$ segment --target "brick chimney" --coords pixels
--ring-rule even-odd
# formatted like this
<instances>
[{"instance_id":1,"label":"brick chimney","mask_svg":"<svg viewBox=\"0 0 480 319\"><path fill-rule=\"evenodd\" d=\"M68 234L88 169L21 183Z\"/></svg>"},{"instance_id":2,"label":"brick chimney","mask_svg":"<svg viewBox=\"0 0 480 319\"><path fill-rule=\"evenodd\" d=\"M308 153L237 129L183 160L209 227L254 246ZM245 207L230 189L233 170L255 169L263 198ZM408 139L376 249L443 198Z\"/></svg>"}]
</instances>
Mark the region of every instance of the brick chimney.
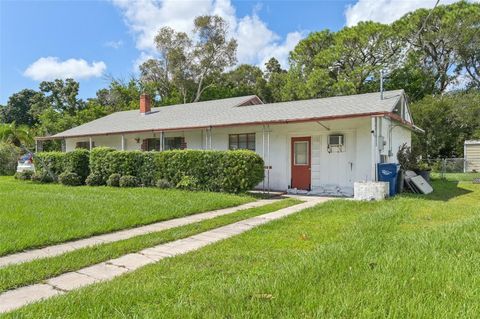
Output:
<instances>
[{"instance_id":1,"label":"brick chimney","mask_svg":"<svg viewBox=\"0 0 480 319\"><path fill-rule=\"evenodd\" d=\"M151 99L149 95L147 94L141 94L140 99L140 113L142 114L146 114L150 112L151 110Z\"/></svg>"}]
</instances>

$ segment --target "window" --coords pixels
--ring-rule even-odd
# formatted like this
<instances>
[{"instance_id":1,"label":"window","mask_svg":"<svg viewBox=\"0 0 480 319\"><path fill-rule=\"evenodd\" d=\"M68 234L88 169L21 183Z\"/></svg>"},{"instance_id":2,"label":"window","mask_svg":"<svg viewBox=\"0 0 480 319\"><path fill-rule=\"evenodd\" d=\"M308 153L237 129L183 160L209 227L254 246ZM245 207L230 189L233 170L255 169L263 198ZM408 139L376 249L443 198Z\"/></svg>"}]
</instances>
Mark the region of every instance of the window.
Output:
<instances>
[{"instance_id":1,"label":"window","mask_svg":"<svg viewBox=\"0 0 480 319\"><path fill-rule=\"evenodd\" d=\"M309 156L308 151L309 153L309 142L307 141L301 141L297 142L294 142L294 165L308 165L308 160Z\"/></svg>"},{"instance_id":2,"label":"window","mask_svg":"<svg viewBox=\"0 0 480 319\"><path fill-rule=\"evenodd\" d=\"M164 141L165 149L166 150L183 149L187 148L186 147L185 139L182 137L166 137Z\"/></svg>"},{"instance_id":3,"label":"window","mask_svg":"<svg viewBox=\"0 0 480 319\"><path fill-rule=\"evenodd\" d=\"M90 142L88 141L83 141L81 142L77 142L76 145L76 149L85 149L89 150L90 148ZM92 149L94 146L94 142L92 142Z\"/></svg>"},{"instance_id":4,"label":"window","mask_svg":"<svg viewBox=\"0 0 480 319\"><path fill-rule=\"evenodd\" d=\"M255 133L250 133L246 134L230 134L229 137L229 149L233 150L240 149L246 149L250 150L255 151Z\"/></svg>"},{"instance_id":5,"label":"window","mask_svg":"<svg viewBox=\"0 0 480 319\"><path fill-rule=\"evenodd\" d=\"M160 139L158 138L150 138L152 139L147 139L147 143L146 148L147 151L160 151Z\"/></svg>"},{"instance_id":6,"label":"window","mask_svg":"<svg viewBox=\"0 0 480 319\"><path fill-rule=\"evenodd\" d=\"M186 149L186 145L184 137L165 137L164 140L164 150L182 149ZM144 140L144 144L142 148L143 150L152 151L160 151L160 138L152 138Z\"/></svg>"}]
</instances>

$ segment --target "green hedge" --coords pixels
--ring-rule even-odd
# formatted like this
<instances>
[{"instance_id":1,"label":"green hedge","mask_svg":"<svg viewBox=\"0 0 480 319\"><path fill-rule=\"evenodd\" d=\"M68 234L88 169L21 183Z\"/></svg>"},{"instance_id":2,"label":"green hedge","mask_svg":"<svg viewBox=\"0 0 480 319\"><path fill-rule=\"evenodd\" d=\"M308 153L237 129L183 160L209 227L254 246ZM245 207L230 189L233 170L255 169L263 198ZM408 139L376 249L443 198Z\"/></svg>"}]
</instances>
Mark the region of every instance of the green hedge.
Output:
<instances>
[{"instance_id":1,"label":"green hedge","mask_svg":"<svg viewBox=\"0 0 480 319\"><path fill-rule=\"evenodd\" d=\"M59 175L65 172L74 173L78 175L83 183L89 174L89 150L77 149L70 152L38 152L34 158L35 169L38 174L53 174L54 180L58 180ZM49 168L50 172L47 172Z\"/></svg>"},{"instance_id":2,"label":"green hedge","mask_svg":"<svg viewBox=\"0 0 480 319\"><path fill-rule=\"evenodd\" d=\"M0 140L0 175L14 175L16 171L17 162L21 154L21 150L17 147L10 143L2 142Z\"/></svg>"},{"instance_id":3,"label":"green hedge","mask_svg":"<svg viewBox=\"0 0 480 319\"><path fill-rule=\"evenodd\" d=\"M109 173L107 156L110 152L114 152L115 150L111 148L105 147L98 147L90 150L90 160L89 162L90 172L94 177L96 182L98 178L99 185L105 185L106 182L111 173Z\"/></svg>"},{"instance_id":4,"label":"green hedge","mask_svg":"<svg viewBox=\"0 0 480 319\"><path fill-rule=\"evenodd\" d=\"M68 153L48 152L37 154L36 166L38 174L45 171L42 162L49 166L57 180L60 174L64 172L74 173L81 177L82 183L86 182L87 185L105 185L112 174L119 174L119 176L133 176L140 185L147 186L154 186L162 179L162 188L166 185L183 189L213 191L220 191L234 193L244 192L252 188L262 181L264 174L264 163L261 157L254 152L245 150L229 151L178 150L159 152L118 151L108 148L95 148L90 152L83 150L77 150Z\"/></svg>"},{"instance_id":5,"label":"green hedge","mask_svg":"<svg viewBox=\"0 0 480 319\"><path fill-rule=\"evenodd\" d=\"M59 175L65 171L65 159L67 153L61 152L39 152L34 157L34 162L36 174L39 176L41 176L53 174L52 179L57 180Z\"/></svg>"},{"instance_id":6,"label":"green hedge","mask_svg":"<svg viewBox=\"0 0 480 319\"><path fill-rule=\"evenodd\" d=\"M261 157L257 154L251 151L242 150L232 151L212 151L190 150L175 150L156 153L156 159L158 172L157 179L165 179L174 185L182 185L185 181L183 176L190 176L195 182L199 190L220 191L235 193L247 191L255 186L262 181L264 174L264 163Z\"/></svg>"}]
</instances>

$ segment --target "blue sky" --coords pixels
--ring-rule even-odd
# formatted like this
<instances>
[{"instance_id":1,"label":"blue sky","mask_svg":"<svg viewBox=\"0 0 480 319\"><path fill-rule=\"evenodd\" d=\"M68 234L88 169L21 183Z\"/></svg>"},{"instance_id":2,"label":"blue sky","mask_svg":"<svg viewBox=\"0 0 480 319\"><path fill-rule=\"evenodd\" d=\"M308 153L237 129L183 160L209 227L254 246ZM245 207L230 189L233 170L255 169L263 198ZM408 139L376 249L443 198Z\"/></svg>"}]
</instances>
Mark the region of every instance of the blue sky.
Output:
<instances>
[{"instance_id":1,"label":"blue sky","mask_svg":"<svg viewBox=\"0 0 480 319\"><path fill-rule=\"evenodd\" d=\"M157 29L164 25L170 25L179 30L191 31L191 22L197 14L220 14L231 24L231 34L239 40L238 58L240 62L251 63L261 66L270 56L275 56L286 66L289 52L299 40L310 32L325 29L337 30L346 25L352 25L362 20L373 20L388 23L409 11L419 7L431 7L434 0L378 0L276 1L190 0L153 0L131 1L123 0L101 1L22 1L0 0L0 104L5 104L10 95L25 88L37 89L40 81L61 77L73 77L80 82L80 97L85 98L94 97L97 90L108 85L107 75L127 79L135 73L136 67L144 59L155 56L152 39Z\"/></svg>"}]
</instances>

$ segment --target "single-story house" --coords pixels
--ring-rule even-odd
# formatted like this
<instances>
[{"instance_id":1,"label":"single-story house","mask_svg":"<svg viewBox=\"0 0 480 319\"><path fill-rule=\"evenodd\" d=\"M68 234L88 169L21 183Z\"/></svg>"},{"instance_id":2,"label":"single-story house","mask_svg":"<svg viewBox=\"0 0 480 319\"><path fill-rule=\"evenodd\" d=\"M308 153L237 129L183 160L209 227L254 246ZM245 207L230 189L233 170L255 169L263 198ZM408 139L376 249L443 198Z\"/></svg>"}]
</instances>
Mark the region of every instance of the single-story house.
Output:
<instances>
[{"instance_id":1,"label":"single-story house","mask_svg":"<svg viewBox=\"0 0 480 319\"><path fill-rule=\"evenodd\" d=\"M161 151L175 149L193 149L214 150L249 149L261 155L265 162L265 182L258 186L281 191L292 189L309 191L314 194L353 196L353 182L358 181L376 180L376 163L397 162L396 153L400 145L411 142L411 132L419 129L414 125L403 89L383 92L286 102L265 104L256 95L152 108L149 96L141 95L140 110L117 112L52 136L37 139L39 149L42 140L61 139L64 151L70 151L76 148L91 148L99 146L106 146L121 150Z\"/></svg>"},{"instance_id":2,"label":"single-story house","mask_svg":"<svg viewBox=\"0 0 480 319\"><path fill-rule=\"evenodd\" d=\"M464 172L480 172L480 140L466 140L464 143Z\"/></svg>"}]
</instances>

